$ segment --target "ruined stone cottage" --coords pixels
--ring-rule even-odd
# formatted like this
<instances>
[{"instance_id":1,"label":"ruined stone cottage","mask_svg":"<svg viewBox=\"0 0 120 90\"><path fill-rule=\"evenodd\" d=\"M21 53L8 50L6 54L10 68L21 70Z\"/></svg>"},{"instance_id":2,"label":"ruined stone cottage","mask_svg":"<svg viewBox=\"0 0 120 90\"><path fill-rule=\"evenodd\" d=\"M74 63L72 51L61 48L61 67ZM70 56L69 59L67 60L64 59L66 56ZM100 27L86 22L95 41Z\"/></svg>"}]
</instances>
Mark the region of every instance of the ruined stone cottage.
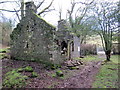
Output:
<instances>
[{"instance_id":1,"label":"ruined stone cottage","mask_svg":"<svg viewBox=\"0 0 120 90\"><path fill-rule=\"evenodd\" d=\"M17 26L14 30L11 35L11 57L15 59L24 60L41 60L49 62L49 61L52 62L49 60L53 60L54 55L53 57L52 52L54 48L53 45L53 40L54 42L53 38L55 29L55 27L48 23L39 16L36 14L37 10L35 4L34 6L34 2L27 2L26 4L26 8L25 17L21 19L20 23L17 24Z\"/></svg>"},{"instance_id":2,"label":"ruined stone cottage","mask_svg":"<svg viewBox=\"0 0 120 90\"><path fill-rule=\"evenodd\" d=\"M70 33L67 29L67 24L65 20L62 20L58 21L58 27L57 31L56 28L44 20L38 15L36 14L37 10L35 4L34 6L34 2L27 2L26 4L25 17L22 18L20 22L21 23L18 23L16 28L15 28L10 36L11 38L11 58L17 59L20 60L28 60L35 61L33 60L49 62L56 64L59 64L63 62L65 59L70 58L78 57L80 56L79 49L79 39L76 37L72 35L70 35Z\"/></svg>"}]
</instances>

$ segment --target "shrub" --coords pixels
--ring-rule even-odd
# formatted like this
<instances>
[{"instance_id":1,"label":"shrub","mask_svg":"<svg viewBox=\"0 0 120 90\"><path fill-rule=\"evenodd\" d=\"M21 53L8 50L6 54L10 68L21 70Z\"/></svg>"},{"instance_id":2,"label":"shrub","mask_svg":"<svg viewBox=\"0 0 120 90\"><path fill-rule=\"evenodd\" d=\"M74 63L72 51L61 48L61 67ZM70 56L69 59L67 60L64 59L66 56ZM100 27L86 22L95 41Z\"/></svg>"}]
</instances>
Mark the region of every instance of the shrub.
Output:
<instances>
[{"instance_id":1,"label":"shrub","mask_svg":"<svg viewBox=\"0 0 120 90\"><path fill-rule=\"evenodd\" d=\"M81 44L81 55L91 55L89 54L96 55L97 54L97 50L96 45L86 44Z\"/></svg>"},{"instance_id":2,"label":"shrub","mask_svg":"<svg viewBox=\"0 0 120 90\"><path fill-rule=\"evenodd\" d=\"M18 88L25 86L26 84L26 79L29 77L25 76L24 76L19 73L15 70L14 70L7 72L5 75L5 79L3 81L3 86L6 87L10 87L8 88L15 87L13 88L20 87Z\"/></svg>"}]
</instances>

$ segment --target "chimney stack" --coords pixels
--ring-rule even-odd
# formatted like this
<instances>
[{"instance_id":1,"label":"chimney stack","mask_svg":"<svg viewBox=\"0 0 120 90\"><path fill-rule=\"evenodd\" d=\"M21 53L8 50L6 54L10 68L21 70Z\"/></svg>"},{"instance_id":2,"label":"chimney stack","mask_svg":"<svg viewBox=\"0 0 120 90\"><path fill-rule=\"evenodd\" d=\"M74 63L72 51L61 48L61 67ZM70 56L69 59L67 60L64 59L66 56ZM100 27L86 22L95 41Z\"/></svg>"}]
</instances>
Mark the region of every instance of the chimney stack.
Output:
<instances>
[{"instance_id":1,"label":"chimney stack","mask_svg":"<svg viewBox=\"0 0 120 90\"><path fill-rule=\"evenodd\" d=\"M26 16L30 15L34 12L35 14L37 11L37 10L36 6L33 1L29 1L31 2L27 2L25 3L26 7L26 11L25 9L26 13Z\"/></svg>"}]
</instances>

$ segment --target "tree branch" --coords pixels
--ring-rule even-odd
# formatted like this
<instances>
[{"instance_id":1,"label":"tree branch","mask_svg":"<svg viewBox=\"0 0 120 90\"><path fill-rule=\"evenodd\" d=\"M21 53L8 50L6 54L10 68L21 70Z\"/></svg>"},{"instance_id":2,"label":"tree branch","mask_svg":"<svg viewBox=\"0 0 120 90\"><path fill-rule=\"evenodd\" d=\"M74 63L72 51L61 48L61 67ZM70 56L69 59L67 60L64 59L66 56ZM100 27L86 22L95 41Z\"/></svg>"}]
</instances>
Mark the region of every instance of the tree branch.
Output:
<instances>
[{"instance_id":1,"label":"tree branch","mask_svg":"<svg viewBox=\"0 0 120 90\"><path fill-rule=\"evenodd\" d=\"M17 1L1 1L0 4L6 3L15 2Z\"/></svg>"},{"instance_id":2,"label":"tree branch","mask_svg":"<svg viewBox=\"0 0 120 90\"><path fill-rule=\"evenodd\" d=\"M81 4L89 5L93 3L95 1L93 0L89 3L81 2L76 2L76 4L82 3Z\"/></svg>"},{"instance_id":3,"label":"tree branch","mask_svg":"<svg viewBox=\"0 0 120 90\"><path fill-rule=\"evenodd\" d=\"M37 5L37 10L40 6L41 8L41 6L44 2L46 0L44 0Z\"/></svg>"},{"instance_id":4,"label":"tree branch","mask_svg":"<svg viewBox=\"0 0 120 90\"><path fill-rule=\"evenodd\" d=\"M13 10L12 10L0 9L2 11L13 12L18 12L22 10L15 10L17 11Z\"/></svg>"},{"instance_id":5,"label":"tree branch","mask_svg":"<svg viewBox=\"0 0 120 90\"><path fill-rule=\"evenodd\" d=\"M47 8L48 10L52 4L54 0L52 0L50 4L40 12L37 14L39 15L45 12L46 12Z\"/></svg>"},{"instance_id":6,"label":"tree branch","mask_svg":"<svg viewBox=\"0 0 120 90\"><path fill-rule=\"evenodd\" d=\"M20 20L20 16L19 18L18 12L16 12L16 17L17 15L19 22ZM16 11L15 7L14 10Z\"/></svg>"},{"instance_id":7,"label":"tree branch","mask_svg":"<svg viewBox=\"0 0 120 90\"><path fill-rule=\"evenodd\" d=\"M53 10L56 10L54 9L48 9L45 11L43 12L49 12Z\"/></svg>"}]
</instances>

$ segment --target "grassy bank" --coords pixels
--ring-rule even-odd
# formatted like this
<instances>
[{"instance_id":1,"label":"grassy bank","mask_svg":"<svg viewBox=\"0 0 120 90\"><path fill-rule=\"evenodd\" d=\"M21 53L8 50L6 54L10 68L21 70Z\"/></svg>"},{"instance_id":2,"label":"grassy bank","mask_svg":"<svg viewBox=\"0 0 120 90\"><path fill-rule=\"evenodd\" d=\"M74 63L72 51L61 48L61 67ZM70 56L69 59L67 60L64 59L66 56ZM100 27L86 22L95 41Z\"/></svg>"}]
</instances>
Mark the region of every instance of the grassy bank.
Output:
<instances>
[{"instance_id":1,"label":"grassy bank","mask_svg":"<svg viewBox=\"0 0 120 90\"><path fill-rule=\"evenodd\" d=\"M111 57L111 61L106 63L107 64L102 65L100 70L96 77L96 79L94 83L93 84L93 88L118 88L118 65L120 65L118 62L118 58L120 58L120 56L116 55L112 55Z\"/></svg>"},{"instance_id":2,"label":"grassy bank","mask_svg":"<svg viewBox=\"0 0 120 90\"><path fill-rule=\"evenodd\" d=\"M81 59L86 62L95 61L101 61L106 59L104 57L100 57L97 55L87 55L89 56L85 56L85 57Z\"/></svg>"}]
</instances>

